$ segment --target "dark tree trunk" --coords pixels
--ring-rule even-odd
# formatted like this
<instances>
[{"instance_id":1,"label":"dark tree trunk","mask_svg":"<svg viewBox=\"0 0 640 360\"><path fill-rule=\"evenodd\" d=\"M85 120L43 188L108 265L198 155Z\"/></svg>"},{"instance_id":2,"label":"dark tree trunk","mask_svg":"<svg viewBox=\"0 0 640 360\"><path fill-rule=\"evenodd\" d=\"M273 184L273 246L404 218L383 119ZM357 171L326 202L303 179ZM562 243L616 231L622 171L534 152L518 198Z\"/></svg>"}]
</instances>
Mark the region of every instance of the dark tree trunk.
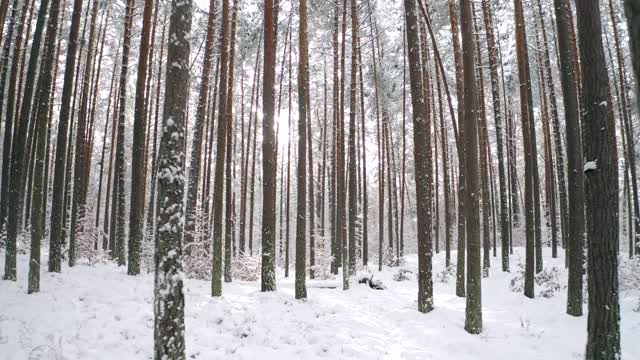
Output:
<instances>
[{"instance_id":1,"label":"dark tree trunk","mask_svg":"<svg viewBox=\"0 0 640 360\"><path fill-rule=\"evenodd\" d=\"M158 201L156 265L154 311L155 329L154 335L155 359L185 359L185 347L184 298L181 266L184 206L184 174L185 160L183 151L185 144L186 114L188 105L189 83L189 70L191 19L191 1L173 0L171 6L169 37L167 63L173 65L167 66L166 81L166 90L161 141L159 150Z\"/></svg>"},{"instance_id":2,"label":"dark tree trunk","mask_svg":"<svg viewBox=\"0 0 640 360\"><path fill-rule=\"evenodd\" d=\"M465 200L465 188L466 184L464 166L464 158L465 154L464 143L465 139L464 130L464 126L460 126L458 153L458 187L457 191L458 199L457 209L458 213L458 229L457 250L456 273L456 295L459 297L465 297L465 245L466 229L465 210L464 206ZM464 88L461 50L460 50L458 30L458 11L454 0L449 0L449 14L452 38L452 43L454 50L454 58L456 70L456 88L458 104L464 104ZM463 107L458 105L458 117L462 122L463 116Z\"/></svg>"},{"instance_id":3,"label":"dark tree trunk","mask_svg":"<svg viewBox=\"0 0 640 360\"><path fill-rule=\"evenodd\" d=\"M578 98L576 83L577 70L572 62L570 32L570 14L567 0L554 0L558 41L560 68L560 74L565 112L567 151L568 209L569 215L567 226L567 237L565 241L568 249L569 275L567 301L567 314L575 316L582 316L583 264L584 251L583 251L585 223L584 212L584 184L582 170L582 146Z\"/></svg>"},{"instance_id":4,"label":"dark tree trunk","mask_svg":"<svg viewBox=\"0 0 640 360\"><path fill-rule=\"evenodd\" d=\"M128 275L138 275L140 271L141 244L143 239L144 213L146 186L146 168L140 164L146 163L146 144L147 110L145 104L146 97L150 95L146 92L147 70L150 48L151 22L153 7L153 0L145 0L144 4L142 30L138 63L134 111L134 119L133 140L131 156L131 193L129 222L128 263Z\"/></svg>"},{"instance_id":5,"label":"dark tree trunk","mask_svg":"<svg viewBox=\"0 0 640 360\"><path fill-rule=\"evenodd\" d=\"M303 299L307 297L305 281L306 277L306 189L307 166L306 162L307 150L307 123L309 88L308 40L307 25L307 5L306 0L299 0L299 7L300 22L299 35L299 49L298 88L298 105L299 109L298 128L298 155L297 178L297 206L296 239L295 278L295 299Z\"/></svg>"},{"instance_id":6,"label":"dark tree trunk","mask_svg":"<svg viewBox=\"0 0 640 360\"><path fill-rule=\"evenodd\" d=\"M226 151L225 155L226 159L225 178L225 242L224 249L225 253L224 270L224 282L231 282L231 262L233 246L232 241L234 230L233 205L234 203L232 195L233 191L232 186L233 173L232 175L233 161L233 110L234 70L235 59L236 27L238 8L237 0L233 1L233 10L231 22L231 28L229 48L229 66L228 85L225 120L226 120Z\"/></svg>"},{"instance_id":7,"label":"dark tree trunk","mask_svg":"<svg viewBox=\"0 0 640 360\"><path fill-rule=\"evenodd\" d=\"M272 291L276 289L275 269L276 193L276 181L277 161L275 144L276 140L274 129L274 93L277 35L278 5L272 0L264 0L264 37L265 41L263 83L263 107L264 115L262 127L263 133L263 142L262 146L263 154L263 199L262 222L262 258L261 291Z\"/></svg>"},{"instance_id":8,"label":"dark tree trunk","mask_svg":"<svg viewBox=\"0 0 640 360\"><path fill-rule=\"evenodd\" d=\"M618 217L618 194L617 159L615 151L615 130L609 116L608 108L610 104L607 91L609 83L602 41L599 1L591 0L576 2L577 21L579 38L580 61L583 68L582 79L583 103L585 110L583 120L585 160L583 171L586 176L585 189L587 208L588 270L588 333L585 359L620 359L620 311L618 299L618 250L619 246Z\"/></svg>"},{"instance_id":9,"label":"dark tree trunk","mask_svg":"<svg viewBox=\"0 0 640 360\"><path fill-rule=\"evenodd\" d=\"M477 124L479 111L476 80L474 55L473 25L472 21L471 0L461 0L460 8L464 77L464 122L465 146L464 165L466 183L465 192L465 208L467 253L466 304L465 330L472 334L479 334L482 330L481 291L480 250L480 233L479 202L478 195L480 190L478 182L478 128Z\"/></svg>"},{"instance_id":10,"label":"dark tree trunk","mask_svg":"<svg viewBox=\"0 0 640 360\"><path fill-rule=\"evenodd\" d=\"M482 0L482 7L484 18L485 29L487 36L487 45L489 53L489 61L493 107L493 114L495 122L497 152L498 162L498 170L500 201L500 238L502 262L502 271L509 272L509 242L510 238L506 180L504 160L505 156L503 142L503 129L500 98L500 89L498 81L498 60L494 34L493 20L492 16L491 7L488 0Z\"/></svg>"},{"instance_id":11,"label":"dark tree trunk","mask_svg":"<svg viewBox=\"0 0 640 360\"><path fill-rule=\"evenodd\" d=\"M408 55L414 130L414 148L416 185L416 197L418 225L418 258L419 262L418 295L418 311L425 313L433 310L433 295L432 272L431 216L429 199L430 193L427 174L430 160L428 156L429 152L424 145L424 139L430 136L430 127L423 99L424 91L419 49L420 45L416 4L414 0L404 0Z\"/></svg>"},{"instance_id":12,"label":"dark tree trunk","mask_svg":"<svg viewBox=\"0 0 640 360\"><path fill-rule=\"evenodd\" d=\"M357 173L356 152L356 114L357 104L356 100L357 90L357 83L356 83L358 67L357 58L358 45L357 40L357 21L358 23L356 0L351 0L351 69L350 73L349 126L349 148L348 191L348 210L349 214L348 233L348 248L349 270L349 275L355 275L356 269L356 239L357 235L356 224L358 213Z\"/></svg>"},{"instance_id":13,"label":"dark tree trunk","mask_svg":"<svg viewBox=\"0 0 640 360\"><path fill-rule=\"evenodd\" d=\"M31 243L28 282L28 293L40 292L40 253L41 243L45 235L45 209L43 203L46 196L46 175L44 168L46 145L49 103L51 99L50 93L53 80L53 65L56 51L55 47L58 24L58 18L60 10L60 0L53 0L50 7L48 24L45 39L45 46L39 78L39 86L36 97L38 111L36 116L37 140L33 189L33 200L31 216Z\"/></svg>"},{"instance_id":14,"label":"dark tree trunk","mask_svg":"<svg viewBox=\"0 0 640 360\"><path fill-rule=\"evenodd\" d=\"M220 52L220 75L218 97L219 95L218 108L218 121L217 142L214 181L213 204L213 255L212 278L212 296L221 296L222 292L222 256L223 234L223 210L225 154L227 138L226 133L226 109L229 65L229 0L223 0L221 19ZM197 186L197 182L193 183Z\"/></svg>"},{"instance_id":15,"label":"dark tree trunk","mask_svg":"<svg viewBox=\"0 0 640 360\"><path fill-rule=\"evenodd\" d=\"M530 116L531 112L529 108L531 94L527 85L530 81L529 74L526 33L522 4L522 0L514 0L518 67L522 129L523 135L523 143L525 158L525 205L526 258L525 273L525 288L524 293L526 297L534 298L534 268L535 262L534 253L535 249L534 208L534 164L533 158L534 154L532 141L531 124L533 120Z\"/></svg>"},{"instance_id":16,"label":"dark tree trunk","mask_svg":"<svg viewBox=\"0 0 640 360\"><path fill-rule=\"evenodd\" d=\"M44 28L49 0L41 0L30 53L25 86L20 114L12 142L10 174L11 178L8 190L6 206L13 210L8 212L7 225L7 237L5 257L5 267L4 280L17 280L16 269L17 239L23 200L20 196L23 186L26 172L25 163L28 147L27 137L30 122L32 101L42 35Z\"/></svg>"}]
</instances>

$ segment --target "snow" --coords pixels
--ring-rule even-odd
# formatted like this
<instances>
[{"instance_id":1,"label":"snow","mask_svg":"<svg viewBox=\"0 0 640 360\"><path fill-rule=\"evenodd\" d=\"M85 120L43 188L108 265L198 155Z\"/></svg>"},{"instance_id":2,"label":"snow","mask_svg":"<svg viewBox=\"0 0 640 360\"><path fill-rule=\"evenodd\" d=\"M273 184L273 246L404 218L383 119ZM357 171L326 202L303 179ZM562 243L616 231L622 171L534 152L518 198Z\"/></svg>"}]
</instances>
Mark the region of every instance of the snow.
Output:
<instances>
[{"instance_id":1,"label":"snow","mask_svg":"<svg viewBox=\"0 0 640 360\"><path fill-rule=\"evenodd\" d=\"M584 164L583 171L585 173L586 173L590 171L593 171L597 169L597 159L592 161L588 161Z\"/></svg>"},{"instance_id":2,"label":"snow","mask_svg":"<svg viewBox=\"0 0 640 360\"><path fill-rule=\"evenodd\" d=\"M525 260L521 248L511 258L512 274L501 273L498 258L492 258L491 275L482 283L484 330L481 335L469 335L464 330L465 299L455 297L455 275L442 282L444 252L434 256L434 292L435 310L425 315L416 311L417 285L414 274L409 274L410 280L397 282L392 279L399 268L386 268L380 274L372 264L371 274L386 285L386 290L376 291L352 278L350 291L342 291L341 275L332 280L308 280L308 301L294 301L293 276L287 280L282 277L282 269L278 270L278 291L261 294L259 282L235 282L223 285L223 298L211 298L209 281L185 280L186 308L185 312L187 357L197 359L451 359L581 359L584 353L587 315L576 319L565 314L566 276L562 258L550 259L550 250L545 248L545 269L558 268L562 289L551 298L526 299L521 293L512 292L509 285L518 263ZM42 272L41 293L27 295L28 255L18 255L19 282L0 281L0 358L7 360L34 358L43 359L152 359L153 352L153 273L136 277L126 276L126 268L109 263L63 269L61 274ZM640 313L633 311L640 296L640 289L621 290L622 359L639 359ZM418 265L416 255L408 255L405 268L415 273ZM0 250L0 268L4 268L4 253Z\"/></svg>"}]
</instances>

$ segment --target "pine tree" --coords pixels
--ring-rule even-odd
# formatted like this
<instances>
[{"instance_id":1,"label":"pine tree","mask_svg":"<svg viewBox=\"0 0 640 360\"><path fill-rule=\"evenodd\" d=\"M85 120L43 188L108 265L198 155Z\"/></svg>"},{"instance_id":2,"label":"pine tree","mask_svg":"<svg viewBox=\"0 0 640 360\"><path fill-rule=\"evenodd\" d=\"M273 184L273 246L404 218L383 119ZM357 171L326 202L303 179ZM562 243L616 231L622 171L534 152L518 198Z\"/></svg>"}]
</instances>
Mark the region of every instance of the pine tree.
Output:
<instances>
[{"instance_id":1,"label":"pine tree","mask_svg":"<svg viewBox=\"0 0 640 360\"><path fill-rule=\"evenodd\" d=\"M429 129L428 119L422 99L424 92L419 50L420 44L418 30L418 21L416 11L416 3L412 0L405 0L405 14L408 55L409 61L409 73L411 88L411 101L413 112L414 134L414 147L416 186L416 200L418 216L418 248L419 270L418 310L423 313L430 312L433 308L432 266L431 262L432 252L432 245L430 241L431 221L429 198L429 184L425 175L428 171L427 164L430 160L427 155L428 153L423 141L425 137L429 135Z\"/></svg>"},{"instance_id":2,"label":"pine tree","mask_svg":"<svg viewBox=\"0 0 640 360\"><path fill-rule=\"evenodd\" d=\"M229 0L223 0L221 19L222 28L220 36L220 73L219 86L217 146L216 150L213 201L213 255L212 278L212 296L221 296L222 292L222 258L223 224L222 220L223 214L223 206L224 176L226 141L227 140L226 131L227 126L226 121L227 82L228 78L229 60L228 47L229 39Z\"/></svg>"},{"instance_id":3,"label":"pine tree","mask_svg":"<svg viewBox=\"0 0 640 360\"><path fill-rule=\"evenodd\" d=\"M182 267L182 246L184 209L185 161L184 155L186 115L188 107L190 42L192 7L190 0L172 0L171 7L167 63L173 65L167 66L166 79L166 91L163 115L163 124L159 152L158 195L156 266L154 310L155 328L154 338L155 350L155 359L185 359L185 334L183 281L181 277Z\"/></svg>"},{"instance_id":4,"label":"pine tree","mask_svg":"<svg viewBox=\"0 0 640 360\"><path fill-rule=\"evenodd\" d=\"M582 172L582 142L579 118L578 91L576 85L577 70L571 60L570 19L568 0L554 0L556 20L560 66L560 77L562 88L565 113L567 150L568 209L569 213L566 244L568 248L569 274L567 300L567 314L575 316L582 316L582 296L583 253L585 220L584 215L584 184Z\"/></svg>"},{"instance_id":5,"label":"pine tree","mask_svg":"<svg viewBox=\"0 0 640 360\"><path fill-rule=\"evenodd\" d=\"M618 296L618 257L619 243L618 220L618 195L617 158L614 150L616 139L615 131L607 109L611 106L607 93L609 82L602 41L602 33L599 0L585 0L576 3L580 62L583 70L581 79L584 111L583 123L584 155L586 160L583 171L586 176L585 184L587 224L586 231L588 246L588 332L585 358L589 360L620 359L620 310Z\"/></svg>"},{"instance_id":6,"label":"pine tree","mask_svg":"<svg viewBox=\"0 0 640 360\"><path fill-rule=\"evenodd\" d=\"M356 158L356 111L357 105L356 101L357 87L356 81L358 68L357 57L358 46L357 39L357 25L358 21L357 12L356 0L351 0L351 69L350 73L349 132L349 144L348 195L348 214L349 218L348 229L348 245L349 275L355 275L356 269L356 223L358 215L357 169Z\"/></svg>"},{"instance_id":7,"label":"pine tree","mask_svg":"<svg viewBox=\"0 0 640 360\"><path fill-rule=\"evenodd\" d=\"M144 2L142 30L137 71L137 76L134 109L134 122L132 152L131 184L131 194L129 224L128 259L128 275L138 275L140 271L141 244L143 239L144 213L146 186L146 168L140 165L146 161L145 141L146 137L147 109L145 105L145 98L151 95L146 92L147 71L150 48L151 26L151 20L153 9L153 0L145 0Z\"/></svg>"},{"instance_id":8,"label":"pine tree","mask_svg":"<svg viewBox=\"0 0 640 360\"><path fill-rule=\"evenodd\" d=\"M112 224L111 228L116 231L110 231L110 235L115 243L117 262L119 266L124 266L126 262L124 248L125 228L125 183L124 179L125 173L125 165L124 142L126 101L127 97L126 91L127 86L129 59L132 33L132 26L135 0L128 0L125 12L125 20L121 69L119 91L119 102L114 173L113 207Z\"/></svg>"},{"instance_id":9,"label":"pine tree","mask_svg":"<svg viewBox=\"0 0 640 360\"><path fill-rule=\"evenodd\" d=\"M209 5L209 13L207 21L207 28L201 77L201 81L199 87L198 100L193 127L194 131L190 155L188 182L187 200L185 226L185 243L191 243L194 238L194 233L196 229L197 213L198 182L200 177L201 165L201 153L203 141L203 130L206 113L206 105L209 98L211 69L214 57L213 54L215 42L217 0L210 0Z\"/></svg>"},{"instance_id":10,"label":"pine tree","mask_svg":"<svg viewBox=\"0 0 640 360\"><path fill-rule=\"evenodd\" d=\"M534 179L534 169L535 165L533 160L534 154L532 141L533 135L531 131L533 119L530 115L532 114L532 110L530 109L531 95L528 84L530 83L525 24L521 0L514 0L516 33L516 46L517 50L520 97L521 115L523 138L523 144L525 156L525 220L526 244L525 287L524 295L533 299L534 295L534 268L535 262L534 253L536 237L534 227L535 218Z\"/></svg>"},{"instance_id":11,"label":"pine tree","mask_svg":"<svg viewBox=\"0 0 640 360\"><path fill-rule=\"evenodd\" d=\"M68 137L70 121L71 105L71 101L75 71L82 1L75 0L71 20L71 24L67 48L67 52L58 126L55 160L53 189L52 196L52 207L50 219L50 240L49 271L54 272L61 272L62 249L65 241L63 233L64 224L63 221L63 215L65 211L65 178L67 158L67 149L70 145L70 140Z\"/></svg>"},{"instance_id":12,"label":"pine tree","mask_svg":"<svg viewBox=\"0 0 640 360\"><path fill-rule=\"evenodd\" d=\"M37 92L37 115L35 119L37 130L37 140L33 188L33 200L31 216L31 245L28 280L28 293L40 292L40 251L41 243L45 235L45 212L46 208L43 204L46 197L45 178L44 165L46 149L46 130L49 112L50 92L53 80L53 66L56 49L56 38L58 26L58 18L60 10L60 0L52 0L50 7L49 16L45 38L45 45Z\"/></svg>"},{"instance_id":13,"label":"pine tree","mask_svg":"<svg viewBox=\"0 0 640 360\"><path fill-rule=\"evenodd\" d=\"M488 0L482 0L482 7L484 18L485 29L487 36L487 46L489 53L489 61L493 107L493 115L495 122L498 165L499 188L500 198L500 229L502 265L502 271L509 271L509 222L507 196L506 179L504 161L502 115L500 99L500 90L498 80L498 62L491 8Z\"/></svg>"},{"instance_id":14,"label":"pine tree","mask_svg":"<svg viewBox=\"0 0 640 360\"><path fill-rule=\"evenodd\" d=\"M225 119L226 125L226 145L225 160L226 164L225 173L225 221L224 250L225 254L224 269L224 282L231 282L231 265L233 248L235 247L232 243L234 231L234 218L233 209L234 207L232 183L233 176L232 169L234 167L233 160L233 104L235 63L236 33L236 29L238 9L238 1L234 0L231 22L231 29L229 47L229 65L228 84Z\"/></svg>"},{"instance_id":15,"label":"pine tree","mask_svg":"<svg viewBox=\"0 0 640 360\"><path fill-rule=\"evenodd\" d=\"M464 99L465 167L465 177L466 181L465 196L466 241L467 249L466 306L465 329L468 333L477 334L482 331L481 292L480 247L479 189L478 180L478 129L477 125L479 108L478 103L474 56L473 27L471 5L471 0L462 0L460 7L464 85Z\"/></svg>"},{"instance_id":16,"label":"pine tree","mask_svg":"<svg viewBox=\"0 0 640 360\"><path fill-rule=\"evenodd\" d=\"M39 9L30 53L22 104L20 111L20 116L16 118L17 122L12 143L10 173L11 179L8 190L6 206L10 206L12 211L8 211L7 226L7 239L5 257L5 265L4 280L17 280L16 266L18 226L21 221L23 198L20 196L24 187L24 183L26 176L25 157L28 153L28 143L27 138L31 115L31 105L38 62L42 36L44 30L49 0L42 0Z\"/></svg>"},{"instance_id":17,"label":"pine tree","mask_svg":"<svg viewBox=\"0 0 640 360\"><path fill-rule=\"evenodd\" d=\"M306 0L299 0L299 7L300 25L299 32L299 49L298 86L298 106L299 110L298 119L298 156L297 179L297 210L296 233L295 281L295 299L303 299L307 297L306 286L305 281L306 275L306 191L307 163L306 165L307 147L307 120L308 107L309 87L308 40L307 15L307 4Z\"/></svg>"},{"instance_id":18,"label":"pine tree","mask_svg":"<svg viewBox=\"0 0 640 360\"><path fill-rule=\"evenodd\" d=\"M276 142L274 127L274 92L277 39L277 31L278 5L272 0L264 0L264 40L263 101L263 110L264 114L262 127L263 131L262 141L263 161L263 199L262 222L262 262L261 287L262 291L272 291L276 290L275 267L275 259L276 181L277 162L275 142Z\"/></svg>"}]
</instances>

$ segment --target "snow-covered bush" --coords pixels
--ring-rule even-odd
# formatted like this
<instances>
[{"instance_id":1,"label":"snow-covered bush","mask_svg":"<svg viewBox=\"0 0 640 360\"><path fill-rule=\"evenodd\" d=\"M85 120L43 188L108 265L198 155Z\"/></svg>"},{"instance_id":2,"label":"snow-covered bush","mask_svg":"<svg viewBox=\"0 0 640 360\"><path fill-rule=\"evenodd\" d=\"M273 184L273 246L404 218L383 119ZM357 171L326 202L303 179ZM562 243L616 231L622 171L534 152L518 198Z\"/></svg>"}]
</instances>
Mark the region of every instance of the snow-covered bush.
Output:
<instances>
[{"instance_id":1,"label":"snow-covered bush","mask_svg":"<svg viewBox=\"0 0 640 360\"><path fill-rule=\"evenodd\" d=\"M184 272L188 278L191 278L203 280L207 280L211 278L211 266L212 262L211 249L211 242L197 240L185 245L183 249L183 258Z\"/></svg>"},{"instance_id":2,"label":"snow-covered bush","mask_svg":"<svg viewBox=\"0 0 640 360\"><path fill-rule=\"evenodd\" d=\"M398 282L410 280L416 279L412 271L408 270L409 269L400 268L393 276L393 280Z\"/></svg>"},{"instance_id":3,"label":"snow-covered bush","mask_svg":"<svg viewBox=\"0 0 640 360\"><path fill-rule=\"evenodd\" d=\"M544 268L543 271L534 276L535 285L535 290L537 290L536 296L549 298L552 297L563 288L560 279L560 270L556 267L549 268ZM524 292L524 286L525 270L523 264L519 263L515 275L511 280L510 285L511 292Z\"/></svg>"},{"instance_id":4,"label":"snow-covered bush","mask_svg":"<svg viewBox=\"0 0 640 360\"><path fill-rule=\"evenodd\" d=\"M544 268L543 271L535 275L535 280L537 287L538 291L538 295L544 297L549 298L554 296L562 287L560 281L560 270L556 267L552 267L550 268Z\"/></svg>"},{"instance_id":5,"label":"snow-covered bush","mask_svg":"<svg viewBox=\"0 0 640 360\"><path fill-rule=\"evenodd\" d=\"M328 243L327 239L320 236L316 236L315 258L315 262L313 266L309 266L311 271L312 269L315 279L325 280L334 278L334 275L330 271L333 258L331 255L331 249Z\"/></svg>"},{"instance_id":6,"label":"snow-covered bush","mask_svg":"<svg viewBox=\"0 0 640 360\"><path fill-rule=\"evenodd\" d=\"M97 243L102 233L95 225L95 218L93 215L92 209L87 208L83 217L79 221L77 232L76 241L77 250L76 257L79 263L83 263L93 265L99 260L100 253L98 249L100 248Z\"/></svg>"},{"instance_id":7,"label":"snow-covered bush","mask_svg":"<svg viewBox=\"0 0 640 360\"><path fill-rule=\"evenodd\" d=\"M636 290L640 289L640 258L636 257L630 259L625 255L621 255L619 258L619 290Z\"/></svg>"},{"instance_id":8,"label":"snow-covered bush","mask_svg":"<svg viewBox=\"0 0 640 360\"><path fill-rule=\"evenodd\" d=\"M449 283L450 278L455 278L456 272L456 267L454 264L450 264L450 265L443 270L443 271L436 273L436 280L441 283Z\"/></svg>"},{"instance_id":9,"label":"snow-covered bush","mask_svg":"<svg viewBox=\"0 0 640 360\"><path fill-rule=\"evenodd\" d=\"M260 279L261 271L261 257L259 254L251 256L247 254L241 254L233 260L231 270L233 279L244 281L256 281Z\"/></svg>"}]
</instances>

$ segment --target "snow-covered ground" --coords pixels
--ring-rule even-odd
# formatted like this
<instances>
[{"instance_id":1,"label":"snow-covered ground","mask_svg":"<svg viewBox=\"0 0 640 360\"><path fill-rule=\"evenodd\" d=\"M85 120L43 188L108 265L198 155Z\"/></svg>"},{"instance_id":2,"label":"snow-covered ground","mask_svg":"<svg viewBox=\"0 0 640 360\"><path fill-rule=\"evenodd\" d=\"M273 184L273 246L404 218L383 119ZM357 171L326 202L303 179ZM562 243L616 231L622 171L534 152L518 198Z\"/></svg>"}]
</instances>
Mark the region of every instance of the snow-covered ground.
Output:
<instances>
[{"instance_id":1,"label":"snow-covered ground","mask_svg":"<svg viewBox=\"0 0 640 360\"><path fill-rule=\"evenodd\" d=\"M586 340L586 315L576 319L565 314L566 276L562 259L552 259L545 248L545 268L558 267L561 290L549 298L526 299L521 293L512 292L510 283L515 274L500 272L498 259L492 258L491 276L482 283L484 330L481 335L470 335L463 331L465 300L455 296L455 277L449 277L445 284L440 275L434 276L435 310L427 314L416 312L417 285L415 279L398 283L392 279L398 268L385 268L381 274L373 268L374 279L381 279L388 288L379 292L352 280L351 290L343 291L339 280L308 281L308 300L303 302L293 299L293 278L278 277L278 292L261 294L258 282L235 282L224 285L222 298L211 298L209 281L186 280L186 329L187 355L189 359L489 359L582 359ZM0 360L42 359L151 359L153 346L152 273L136 277L126 276L126 269L110 264L64 268L62 274L48 274L43 263L41 293L27 295L26 279L28 256L19 255L18 282L0 281ZM640 313L632 311L637 306L640 290L623 290L621 298L622 359L640 359ZM434 275L444 270L444 253L434 256ZM417 267L417 257L408 255L405 268L414 271ZM512 270L524 259L519 248L512 258ZM0 269L4 269L4 253L0 251Z\"/></svg>"}]
</instances>

